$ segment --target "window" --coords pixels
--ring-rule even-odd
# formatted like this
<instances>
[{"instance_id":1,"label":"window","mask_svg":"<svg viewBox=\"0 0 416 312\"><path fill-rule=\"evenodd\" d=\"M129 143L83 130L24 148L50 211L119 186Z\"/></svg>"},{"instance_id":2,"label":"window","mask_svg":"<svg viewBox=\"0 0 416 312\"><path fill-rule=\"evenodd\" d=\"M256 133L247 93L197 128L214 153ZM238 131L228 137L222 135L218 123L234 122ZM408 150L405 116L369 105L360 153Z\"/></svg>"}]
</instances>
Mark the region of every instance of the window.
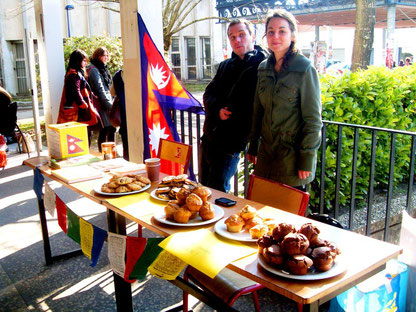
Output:
<instances>
[{"instance_id":1,"label":"window","mask_svg":"<svg viewBox=\"0 0 416 312\"><path fill-rule=\"evenodd\" d=\"M187 79L194 80L197 78L196 71L196 53L195 38L187 38L185 39L186 45L186 59L187 75Z\"/></svg>"},{"instance_id":2,"label":"window","mask_svg":"<svg viewBox=\"0 0 416 312\"><path fill-rule=\"evenodd\" d=\"M179 38L173 38L172 41L171 49L171 53L172 69L176 76L180 81L181 77L181 62L179 44Z\"/></svg>"},{"instance_id":3,"label":"window","mask_svg":"<svg viewBox=\"0 0 416 312\"><path fill-rule=\"evenodd\" d=\"M202 37L201 40L201 51L202 77L204 79L210 79L211 77L211 47L210 38Z\"/></svg>"},{"instance_id":4,"label":"window","mask_svg":"<svg viewBox=\"0 0 416 312\"><path fill-rule=\"evenodd\" d=\"M15 58L15 66L16 74L18 89L18 94L28 94L29 90L27 85L26 68L23 43L21 42L16 42L15 44L14 42Z\"/></svg>"}]
</instances>

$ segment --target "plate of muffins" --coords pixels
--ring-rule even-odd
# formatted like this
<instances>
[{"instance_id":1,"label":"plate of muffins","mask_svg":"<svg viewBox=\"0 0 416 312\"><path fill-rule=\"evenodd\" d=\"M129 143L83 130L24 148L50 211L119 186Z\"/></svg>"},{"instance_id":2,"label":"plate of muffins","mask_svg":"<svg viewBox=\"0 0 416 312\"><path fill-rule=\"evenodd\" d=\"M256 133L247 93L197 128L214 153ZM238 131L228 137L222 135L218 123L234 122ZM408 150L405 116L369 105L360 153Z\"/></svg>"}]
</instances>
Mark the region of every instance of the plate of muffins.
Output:
<instances>
[{"instance_id":1,"label":"plate of muffins","mask_svg":"<svg viewBox=\"0 0 416 312\"><path fill-rule=\"evenodd\" d=\"M224 210L220 207L214 204L211 204L214 213L213 218L209 219L202 219L201 214L197 214L195 218L189 218L187 222L180 218L180 222L175 221L174 217L167 219L164 209L161 209L155 213L154 218L161 223L171 225L185 227L199 226L209 224L217 221L222 218L224 214ZM179 209L178 215L185 214L187 213L180 210Z\"/></svg>"},{"instance_id":2,"label":"plate of muffins","mask_svg":"<svg viewBox=\"0 0 416 312\"><path fill-rule=\"evenodd\" d=\"M148 189L151 185L151 181L146 177L142 175L130 175L128 176L113 176L108 182L101 185L97 185L94 189L95 192L102 195L113 196L129 195L132 194L142 192Z\"/></svg>"},{"instance_id":3,"label":"plate of muffins","mask_svg":"<svg viewBox=\"0 0 416 312\"><path fill-rule=\"evenodd\" d=\"M224 214L224 210L220 207L209 202L208 199L210 193L209 189L203 186L199 186L191 190L184 188L180 189L176 194L176 199L169 201L166 206L155 213L154 218L161 223L178 226L196 226L203 225L215 222L222 218Z\"/></svg>"},{"instance_id":4,"label":"plate of muffins","mask_svg":"<svg viewBox=\"0 0 416 312\"><path fill-rule=\"evenodd\" d=\"M248 242L255 242L265 234L271 234L272 229L278 224L276 220L268 218L263 218L257 214L257 211L253 206L247 205L237 213L231 215L227 218L216 223L215 228L216 233L226 238L239 241Z\"/></svg>"},{"instance_id":5,"label":"plate of muffins","mask_svg":"<svg viewBox=\"0 0 416 312\"><path fill-rule=\"evenodd\" d=\"M273 229L272 234L265 234L257 241L258 249L258 259L259 265L268 271L276 275L288 278L300 280L316 280L329 278L341 274L347 270L347 266L342 260L341 251L335 243L322 239L319 235L320 231L319 228L311 223L305 223L298 230L294 225L286 223L280 223Z\"/></svg>"}]
</instances>

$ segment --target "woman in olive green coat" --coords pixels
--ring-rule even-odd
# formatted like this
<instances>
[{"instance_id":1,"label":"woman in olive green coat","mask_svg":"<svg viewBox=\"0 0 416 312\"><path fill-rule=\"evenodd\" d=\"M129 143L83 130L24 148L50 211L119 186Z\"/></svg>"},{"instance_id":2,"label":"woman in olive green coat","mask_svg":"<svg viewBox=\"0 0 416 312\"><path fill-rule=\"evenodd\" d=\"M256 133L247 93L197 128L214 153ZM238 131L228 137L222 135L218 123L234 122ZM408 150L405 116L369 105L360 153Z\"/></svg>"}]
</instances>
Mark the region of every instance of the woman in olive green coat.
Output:
<instances>
[{"instance_id":1,"label":"woman in olive green coat","mask_svg":"<svg viewBox=\"0 0 416 312\"><path fill-rule=\"evenodd\" d=\"M255 164L254 174L296 187L302 188L314 179L316 167L317 151L320 145L322 123L319 79L316 71L309 60L297 51L296 44L297 24L293 15L285 10L275 10L266 20L265 34L271 55L260 64L258 71L258 80L254 106L253 122L248 153L249 160Z\"/></svg>"}]
</instances>

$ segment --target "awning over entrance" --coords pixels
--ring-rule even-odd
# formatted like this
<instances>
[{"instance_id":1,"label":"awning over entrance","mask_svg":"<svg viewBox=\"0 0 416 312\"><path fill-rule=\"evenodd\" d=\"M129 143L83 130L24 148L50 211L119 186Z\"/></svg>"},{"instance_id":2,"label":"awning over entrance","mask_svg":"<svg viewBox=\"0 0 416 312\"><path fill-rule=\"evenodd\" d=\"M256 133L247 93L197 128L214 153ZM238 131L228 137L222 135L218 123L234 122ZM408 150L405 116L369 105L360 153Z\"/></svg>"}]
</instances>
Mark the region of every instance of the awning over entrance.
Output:
<instances>
[{"instance_id":1,"label":"awning over entrance","mask_svg":"<svg viewBox=\"0 0 416 312\"><path fill-rule=\"evenodd\" d=\"M253 20L259 20L263 18L269 9L279 8L283 8L293 13L296 17L300 25L328 26L337 27L354 27L356 11L355 0L283 0L279 1L261 0L217 0L217 8L220 16L229 18L242 17ZM387 28L387 13L388 7L395 6L395 28L403 28L416 27L416 0L380 0L376 2L376 28Z\"/></svg>"}]
</instances>

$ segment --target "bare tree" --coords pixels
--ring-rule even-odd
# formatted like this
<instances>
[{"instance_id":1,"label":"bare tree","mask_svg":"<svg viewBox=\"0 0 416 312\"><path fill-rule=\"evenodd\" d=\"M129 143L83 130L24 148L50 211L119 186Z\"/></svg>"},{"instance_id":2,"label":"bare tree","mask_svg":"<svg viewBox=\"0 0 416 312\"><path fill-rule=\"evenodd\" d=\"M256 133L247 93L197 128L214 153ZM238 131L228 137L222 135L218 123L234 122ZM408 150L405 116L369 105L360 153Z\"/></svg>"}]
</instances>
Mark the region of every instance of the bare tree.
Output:
<instances>
[{"instance_id":1,"label":"bare tree","mask_svg":"<svg viewBox=\"0 0 416 312\"><path fill-rule=\"evenodd\" d=\"M376 0L356 0L356 12L355 33L351 67L351 70L354 71L361 68L365 69L369 66L374 37L375 13Z\"/></svg>"},{"instance_id":2,"label":"bare tree","mask_svg":"<svg viewBox=\"0 0 416 312\"><path fill-rule=\"evenodd\" d=\"M228 19L219 17L214 17L210 16L197 19L191 19L188 23L184 24L185 19L189 16L194 9L203 1L201 0L162 0L162 5L163 9L162 16L163 29L164 47L164 51L166 55L169 50L172 43L172 38L175 34L179 32L185 28L191 25L201 21L213 19L222 19L228 21ZM113 8L103 5L104 8L117 12L120 12ZM100 2L112 2L119 3L119 0L108 0Z\"/></svg>"}]
</instances>

